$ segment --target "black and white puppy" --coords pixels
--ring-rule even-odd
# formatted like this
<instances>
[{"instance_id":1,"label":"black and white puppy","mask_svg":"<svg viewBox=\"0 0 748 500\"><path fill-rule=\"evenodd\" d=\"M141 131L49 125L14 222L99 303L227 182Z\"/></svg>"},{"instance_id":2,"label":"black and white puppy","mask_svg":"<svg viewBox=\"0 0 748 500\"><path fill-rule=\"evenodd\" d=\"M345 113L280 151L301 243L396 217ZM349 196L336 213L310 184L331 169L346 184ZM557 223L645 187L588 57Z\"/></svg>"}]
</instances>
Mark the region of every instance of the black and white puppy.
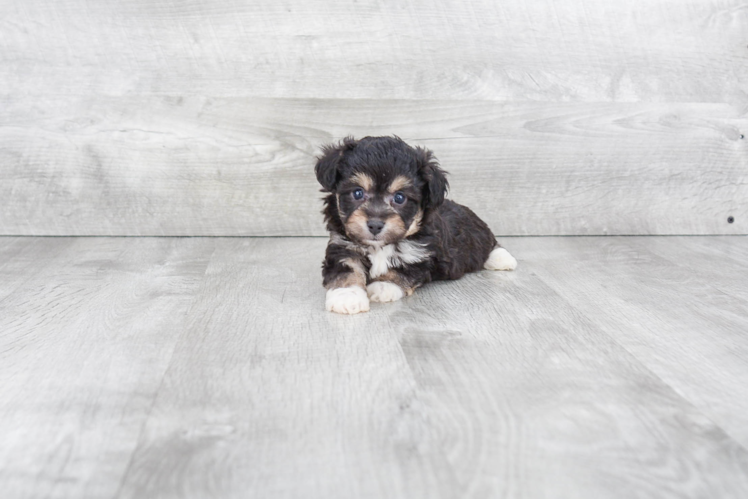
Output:
<instances>
[{"instance_id":1,"label":"black and white puppy","mask_svg":"<svg viewBox=\"0 0 748 500\"><path fill-rule=\"evenodd\" d=\"M370 302L390 302L412 294L416 288L433 280L458 279L466 273L482 269L497 270L514 270L517 262L496 240L488 226L468 208L444 198L449 184L432 151L419 147L411 147L397 137L368 137L358 140L348 137L339 143L324 147L315 167L316 176L326 194L323 212L330 236L323 265L323 285L327 288L326 310L339 313L352 314L368 311Z\"/></svg>"}]
</instances>

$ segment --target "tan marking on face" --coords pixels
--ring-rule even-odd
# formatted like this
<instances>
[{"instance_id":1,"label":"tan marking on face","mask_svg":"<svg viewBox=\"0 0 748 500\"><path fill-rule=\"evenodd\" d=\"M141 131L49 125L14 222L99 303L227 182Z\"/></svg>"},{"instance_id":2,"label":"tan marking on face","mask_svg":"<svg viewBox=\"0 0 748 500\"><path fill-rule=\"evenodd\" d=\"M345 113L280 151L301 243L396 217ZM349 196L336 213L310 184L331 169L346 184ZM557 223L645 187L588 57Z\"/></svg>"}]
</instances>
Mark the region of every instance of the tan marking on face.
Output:
<instances>
[{"instance_id":1,"label":"tan marking on face","mask_svg":"<svg viewBox=\"0 0 748 500\"><path fill-rule=\"evenodd\" d=\"M409 237L419 231L422 220L423 214L423 210L419 209L410 226L405 234L405 237Z\"/></svg>"},{"instance_id":2,"label":"tan marking on face","mask_svg":"<svg viewBox=\"0 0 748 500\"><path fill-rule=\"evenodd\" d=\"M401 274L394 270L390 269L385 273L375 278L373 281L380 281L393 283L401 288L406 296L412 295L417 287L408 282Z\"/></svg>"},{"instance_id":3,"label":"tan marking on face","mask_svg":"<svg viewBox=\"0 0 748 500\"><path fill-rule=\"evenodd\" d=\"M361 241L371 238L367 224L368 218L364 211L363 207L359 207L351 214L345 224L345 229L348 236L353 239Z\"/></svg>"},{"instance_id":4,"label":"tan marking on face","mask_svg":"<svg viewBox=\"0 0 748 500\"><path fill-rule=\"evenodd\" d=\"M388 190L391 195L407 187L412 186L412 181L408 177L402 176L397 176L392 182L389 187Z\"/></svg>"},{"instance_id":5,"label":"tan marking on face","mask_svg":"<svg viewBox=\"0 0 748 500\"><path fill-rule=\"evenodd\" d=\"M385 225L383 229L379 234L379 239L388 244L396 242L404 237L405 229L402 218L397 214L392 214L385 219Z\"/></svg>"},{"instance_id":6,"label":"tan marking on face","mask_svg":"<svg viewBox=\"0 0 748 500\"><path fill-rule=\"evenodd\" d=\"M375 238L370 232L367 224L369 219L365 212L366 205L362 205L351 214L345 223L345 228L347 236L355 241L362 242L368 240L375 240L383 245L392 243L400 240L404 237L405 229L402 219L398 214L394 213L384 219L385 224L381 232Z\"/></svg>"},{"instance_id":7,"label":"tan marking on face","mask_svg":"<svg viewBox=\"0 0 748 500\"><path fill-rule=\"evenodd\" d=\"M355 183L366 191L371 191L374 185L373 179L367 175L362 173L355 173L350 179L350 181Z\"/></svg>"},{"instance_id":8,"label":"tan marking on face","mask_svg":"<svg viewBox=\"0 0 748 500\"><path fill-rule=\"evenodd\" d=\"M345 288L356 286L366 289L367 276L366 269L362 263L355 259L347 258L340 261L342 264L351 269L351 272L337 278L328 283L326 289Z\"/></svg>"}]
</instances>

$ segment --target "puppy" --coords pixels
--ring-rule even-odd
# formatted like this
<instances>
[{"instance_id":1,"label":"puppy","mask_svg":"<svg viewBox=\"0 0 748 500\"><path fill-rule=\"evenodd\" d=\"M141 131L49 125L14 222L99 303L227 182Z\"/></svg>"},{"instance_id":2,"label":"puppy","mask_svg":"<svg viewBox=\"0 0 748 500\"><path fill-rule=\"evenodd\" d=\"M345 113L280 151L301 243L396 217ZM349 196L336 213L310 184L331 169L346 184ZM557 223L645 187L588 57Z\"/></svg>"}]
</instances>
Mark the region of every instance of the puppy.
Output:
<instances>
[{"instance_id":1,"label":"puppy","mask_svg":"<svg viewBox=\"0 0 748 500\"><path fill-rule=\"evenodd\" d=\"M326 194L323 212L330 238L322 268L323 284L327 289L326 309L335 313L352 314L369 311L369 302L391 302L412 294L416 288L433 280L452 280L479 269L513 270L518 262L497 241L487 225L468 208L444 198L449 184L432 151L419 147L411 147L397 137L368 137L358 140L348 137L339 143L323 147L315 167L316 176Z\"/></svg>"}]
</instances>

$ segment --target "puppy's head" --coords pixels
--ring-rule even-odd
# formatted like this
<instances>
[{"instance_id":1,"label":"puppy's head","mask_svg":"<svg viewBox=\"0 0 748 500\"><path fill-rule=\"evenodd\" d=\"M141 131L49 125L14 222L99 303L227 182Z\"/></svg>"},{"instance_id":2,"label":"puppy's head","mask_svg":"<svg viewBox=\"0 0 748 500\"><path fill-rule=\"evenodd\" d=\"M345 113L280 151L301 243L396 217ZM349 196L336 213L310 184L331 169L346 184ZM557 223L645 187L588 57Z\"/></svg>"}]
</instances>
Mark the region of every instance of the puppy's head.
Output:
<instances>
[{"instance_id":1,"label":"puppy's head","mask_svg":"<svg viewBox=\"0 0 748 500\"><path fill-rule=\"evenodd\" d=\"M348 237L359 243L374 246L390 244L417 233L424 218L443 202L448 186L446 175L431 152L421 147L411 147L397 137L366 137L358 141L349 137L339 143L324 147L315 167L316 176L324 191L332 193L333 197L328 199L328 203L334 202L337 213Z\"/></svg>"}]
</instances>

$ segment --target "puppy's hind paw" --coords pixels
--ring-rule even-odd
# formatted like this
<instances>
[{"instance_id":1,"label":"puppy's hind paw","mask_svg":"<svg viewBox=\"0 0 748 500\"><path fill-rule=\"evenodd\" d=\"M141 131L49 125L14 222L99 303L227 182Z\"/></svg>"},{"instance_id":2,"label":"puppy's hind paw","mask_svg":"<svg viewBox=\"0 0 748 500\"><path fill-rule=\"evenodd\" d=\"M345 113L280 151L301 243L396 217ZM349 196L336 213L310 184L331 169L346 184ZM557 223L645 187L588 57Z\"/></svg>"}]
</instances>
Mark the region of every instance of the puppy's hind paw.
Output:
<instances>
[{"instance_id":1,"label":"puppy's hind paw","mask_svg":"<svg viewBox=\"0 0 748 500\"><path fill-rule=\"evenodd\" d=\"M366 292L362 287L353 286L327 290L325 307L327 311L343 314L355 314L369 311L369 300Z\"/></svg>"},{"instance_id":2,"label":"puppy's hind paw","mask_svg":"<svg viewBox=\"0 0 748 500\"><path fill-rule=\"evenodd\" d=\"M484 265L484 268L490 270L514 270L517 265L517 260L505 249L500 247L493 249Z\"/></svg>"},{"instance_id":3,"label":"puppy's hind paw","mask_svg":"<svg viewBox=\"0 0 748 500\"><path fill-rule=\"evenodd\" d=\"M392 302L401 299L404 295L404 293L400 286L390 282L380 281L371 282L367 287L367 292L371 301L378 302Z\"/></svg>"}]
</instances>

